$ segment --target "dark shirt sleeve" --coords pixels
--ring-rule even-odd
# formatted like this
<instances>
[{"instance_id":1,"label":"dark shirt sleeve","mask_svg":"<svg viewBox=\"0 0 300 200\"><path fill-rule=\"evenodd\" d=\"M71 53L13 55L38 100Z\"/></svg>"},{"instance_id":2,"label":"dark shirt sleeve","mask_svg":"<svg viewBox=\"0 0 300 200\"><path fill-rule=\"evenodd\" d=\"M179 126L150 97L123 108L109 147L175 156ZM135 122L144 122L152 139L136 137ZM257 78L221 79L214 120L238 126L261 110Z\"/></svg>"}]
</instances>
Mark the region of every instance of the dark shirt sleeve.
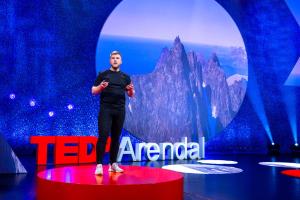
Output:
<instances>
[{"instance_id":1,"label":"dark shirt sleeve","mask_svg":"<svg viewBox=\"0 0 300 200\"><path fill-rule=\"evenodd\" d=\"M96 86L101 85L99 84L103 81L104 77L103 79L103 73L99 73L95 81L94 80L94 85L92 86Z\"/></svg>"},{"instance_id":2,"label":"dark shirt sleeve","mask_svg":"<svg viewBox=\"0 0 300 200\"><path fill-rule=\"evenodd\" d=\"M126 82L126 86L130 84L131 83L131 79L130 76L126 75L125 82Z\"/></svg>"},{"instance_id":3,"label":"dark shirt sleeve","mask_svg":"<svg viewBox=\"0 0 300 200\"><path fill-rule=\"evenodd\" d=\"M127 75L127 79L126 82L127 80L127 84L128 86L131 82L131 80L130 76Z\"/></svg>"},{"instance_id":4,"label":"dark shirt sleeve","mask_svg":"<svg viewBox=\"0 0 300 200\"><path fill-rule=\"evenodd\" d=\"M131 79L130 76L126 75L125 78L125 87L131 83ZM126 87L125 90L127 91Z\"/></svg>"}]
</instances>

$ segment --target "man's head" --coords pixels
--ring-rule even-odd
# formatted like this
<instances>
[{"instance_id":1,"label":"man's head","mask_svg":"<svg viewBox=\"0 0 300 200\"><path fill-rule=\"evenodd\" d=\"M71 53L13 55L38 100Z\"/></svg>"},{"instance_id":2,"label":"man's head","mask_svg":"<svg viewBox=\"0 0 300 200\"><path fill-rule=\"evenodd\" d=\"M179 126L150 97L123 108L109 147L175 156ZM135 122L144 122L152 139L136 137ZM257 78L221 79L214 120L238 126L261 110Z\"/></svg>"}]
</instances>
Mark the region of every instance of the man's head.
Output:
<instances>
[{"instance_id":1,"label":"man's head","mask_svg":"<svg viewBox=\"0 0 300 200\"><path fill-rule=\"evenodd\" d=\"M119 69L121 64L122 64L122 59L121 55L119 51L113 51L112 53L111 51L110 58L110 63L111 67L115 70L118 70Z\"/></svg>"}]
</instances>

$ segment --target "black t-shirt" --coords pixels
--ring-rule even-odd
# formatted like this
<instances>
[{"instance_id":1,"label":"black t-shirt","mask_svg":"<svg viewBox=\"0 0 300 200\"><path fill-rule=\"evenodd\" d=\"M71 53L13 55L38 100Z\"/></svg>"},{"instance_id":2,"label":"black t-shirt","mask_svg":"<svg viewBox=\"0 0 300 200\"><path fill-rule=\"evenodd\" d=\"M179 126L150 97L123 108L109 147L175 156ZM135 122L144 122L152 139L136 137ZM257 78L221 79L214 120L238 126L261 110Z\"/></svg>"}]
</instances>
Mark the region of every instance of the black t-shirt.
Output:
<instances>
[{"instance_id":1,"label":"black t-shirt","mask_svg":"<svg viewBox=\"0 0 300 200\"><path fill-rule=\"evenodd\" d=\"M107 70L106 71L99 73L94 83L94 86L98 86L104 80L110 83L108 85L100 94L100 105L103 106L109 106L115 108L124 108L125 104L125 96L126 86L130 84L132 82L131 81L130 77L126 74L120 71L116 72L117 71Z\"/></svg>"}]
</instances>

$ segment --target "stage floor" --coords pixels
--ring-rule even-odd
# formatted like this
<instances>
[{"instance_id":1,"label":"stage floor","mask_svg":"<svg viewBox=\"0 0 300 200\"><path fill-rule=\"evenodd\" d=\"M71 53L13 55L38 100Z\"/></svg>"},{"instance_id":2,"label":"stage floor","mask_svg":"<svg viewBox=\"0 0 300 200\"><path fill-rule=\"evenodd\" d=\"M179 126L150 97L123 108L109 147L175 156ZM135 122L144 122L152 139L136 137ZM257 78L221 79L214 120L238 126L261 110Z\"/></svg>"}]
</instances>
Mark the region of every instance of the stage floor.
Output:
<instances>
[{"instance_id":1,"label":"stage floor","mask_svg":"<svg viewBox=\"0 0 300 200\"><path fill-rule=\"evenodd\" d=\"M212 155L208 155L206 159L229 160L238 161L238 164L225 166L240 168L244 171L240 173L228 174L183 174L184 178L184 200L206 199L229 200L252 199L300 199L300 178L296 178L284 175L280 172L289 168L278 168L259 165L258 162L295 162L300 163L300 158L295 158L288 155L282 155L278 157L274 157L259 155ZM37 168L35 164L35 157L19 157L29 174L11 175L0 175L0 199L3 200L27 200L36 199L37 184L36 179L37 172L43 170L52 168L55 166L39 167ZM190 159L185 161L173 161L141 162L122 163L122 165L141 166L155 167L159 168L164 165L177 164L200 164Z\"/></svg>"}]
</instances>

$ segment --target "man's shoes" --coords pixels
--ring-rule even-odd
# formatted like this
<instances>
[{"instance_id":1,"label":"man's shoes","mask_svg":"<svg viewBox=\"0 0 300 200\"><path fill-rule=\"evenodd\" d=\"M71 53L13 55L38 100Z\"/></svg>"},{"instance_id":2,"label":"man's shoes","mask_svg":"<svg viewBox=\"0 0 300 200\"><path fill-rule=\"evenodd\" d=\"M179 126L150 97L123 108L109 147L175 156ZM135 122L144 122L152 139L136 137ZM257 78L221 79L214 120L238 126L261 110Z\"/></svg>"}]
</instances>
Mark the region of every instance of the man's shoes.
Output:
<instances>
[{"instance_id":1,"label":"man's shoes","mask_svg":"<svg viewBox=\"0 0 300 200\"><path fill-rule=\"evenodd\" d=\"M103 175L103 169L102 164L97 164L95 171L95 175Z\"/></svg>"},{"instance_id":2,"label":"man's shoes","mask_svg":"<svg viewBox=\"0 0 300 200\"><path fill-rule=\"evenodd\" d=\"M111 164L109 168L109 172L114 172L121 173L125 171L119 167L117 163L112 163L114 164Z\"/></svg>"}]
</instances>

